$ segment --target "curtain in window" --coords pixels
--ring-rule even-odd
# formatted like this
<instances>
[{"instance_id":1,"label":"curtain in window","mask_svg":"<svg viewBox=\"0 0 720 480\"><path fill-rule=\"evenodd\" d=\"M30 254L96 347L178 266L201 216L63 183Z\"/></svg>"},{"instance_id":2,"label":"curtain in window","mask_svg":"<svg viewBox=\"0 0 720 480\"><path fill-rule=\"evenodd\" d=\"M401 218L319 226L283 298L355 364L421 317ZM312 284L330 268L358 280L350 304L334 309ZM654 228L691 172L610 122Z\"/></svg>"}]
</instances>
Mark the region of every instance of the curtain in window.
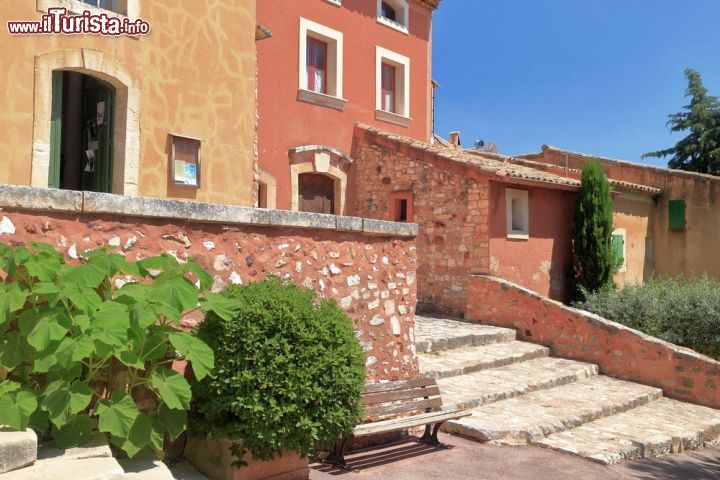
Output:
<instances>
[{"instance_id":1,"label":"curtain in window","mask_svg":"<svg viewBox=\"0 0 720 480\"><path fill-rule=\"evenodd\" d=\"M382 109L389 112L396 113L396 94L395 79L396 71L395 67L386 64L382 64Z\"/></svg>"},{"instance_id":2,"label":"curtain in window","mask_svg":"<svg viewBox=\"0 0 720 480\"><path fill-rule=\"evenodd\" d=\"M315 92L322 93L327 93L326 77L327 63L327 44L312 38L308 38L307 47L307 63L308 89Z\"/></svg>"}]
</instances>

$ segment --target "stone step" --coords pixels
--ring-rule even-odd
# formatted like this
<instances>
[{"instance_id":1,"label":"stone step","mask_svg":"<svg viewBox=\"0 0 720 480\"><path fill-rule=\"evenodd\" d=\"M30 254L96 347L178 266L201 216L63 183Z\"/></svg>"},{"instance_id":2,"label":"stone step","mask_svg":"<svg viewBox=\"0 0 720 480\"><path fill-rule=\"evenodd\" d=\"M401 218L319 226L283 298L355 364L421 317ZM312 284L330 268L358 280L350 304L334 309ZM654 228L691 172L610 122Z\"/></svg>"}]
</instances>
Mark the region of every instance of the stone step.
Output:
<instances>
[{"instance_id":1,"label":"stone step","mask_svg":"<svg viewBox=\"0 0 720 480\"><path fill-rule=\"evenodd\" d=\"M572 383L598 374L598 369L596 365L570 360L549 357L545 357L505 366L438 380L445 408L473 408L486 404L519 396L535 391Z\"/></svg>"},{"instance_id":2,"label":"stone step","mask_svg":"<svg viewBox=\"0 0 720 480\"><path fill-rule=\"evenodd\" d=\"M472 416L449 422L442 428L447 432L459 434L486 442L516 444L524 444L540 439L549 434L574 428L600 418L629 410L659 399L663 396L661 389L615 379L605 376L593 376L577 382L545 390L536 391L517 397L481 406L474 409Z\"/></svg>"},{"instance_id":3,"label":"stone step","mask_svg":"<svg viewBox=\"0 0 720 480\"><path fill-rule=\"evenodd\" d=\"M575 429L550 435L533 443L541 446L576 455L601 464L613 464L628 460L661 456L668 453L676 453L684 450L718 445L720 436L720 411L665 398L658 400L632 410L585 424Z\"/></svg>"},{"instance_id":4,"label":"stone step","mask_svg":"<svg viewBox=\"0 0 720 480\"><path fill-rule=\"evenodd\" d=\"M423 376L439 379L471 373L491 368L495 368L538 358L549 356L549 349L543 346L517 341L503 343L498 343L482 346L420 354L418 356L420 371Z\"/></svg>"},{"instance_id":5,"label":"stone step","mask_svg":"<svg viewBox=\"0 0 720 480\"><path fill-rule=\"evenodd\" d=\"M176 480L168 467L161 460L156 460L154 454L148 450L144 450L131 459L126 459L118 460L125 473L124 480Z\"/></svg>"},{"instance_id":6,"label":"stone step","mask_svg":"<svg viewBox=\"0 0 720 480\"><path fill-rule=\"evenodd\" d=\"M32 465L37 459L37 436L33 431L29 429L23 432L19 432L3 429L0 432L0 474Z\"/></svg>"},{"instance_id":7,"label":"stone step","mask_svg":"<svg viewBox=\"0 0 720 480\"><path fill-rule=\"evenodd\" d=\"M124 480L124 471L112 454L103 437L99 436L88 445L81 447L64 450L45 445L41 446L37 451L38 460L31 466L2 475L2 480Z\"/></svg>"},{"instance_id":8,"label":"stone step","mask_svg":"<svg viewBox=\"0 0 720 480\"><path fill-rule=\"evenodd\" d=\"M516 340L516 332L511 329L495 327L466 322L460 320L416 315L415 320L415 344L417 353L424 353L455 349L470 346L479 346L512 341Z\"/></svg>"}]
</instances>

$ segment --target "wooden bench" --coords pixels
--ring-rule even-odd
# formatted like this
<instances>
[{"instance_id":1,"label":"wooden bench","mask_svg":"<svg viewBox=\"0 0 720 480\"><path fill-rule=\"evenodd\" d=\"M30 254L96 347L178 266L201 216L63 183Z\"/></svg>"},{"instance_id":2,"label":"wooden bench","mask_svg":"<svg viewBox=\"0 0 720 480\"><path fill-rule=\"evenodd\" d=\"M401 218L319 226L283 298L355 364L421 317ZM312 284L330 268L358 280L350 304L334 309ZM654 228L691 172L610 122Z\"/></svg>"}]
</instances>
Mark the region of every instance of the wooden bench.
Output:
<instances>
[{"instance_id":1,"label":"wooden bench","mask_svg":"<svg viewBox=\"0 0 720 480\"><path fill-rule=\"evenodd\" d=\"M440 445L438 434L441 425L447 421L471 415L469 411L456 410L442 411L442 401L439 388L435 379L427 378L366 385L362 398L364 408L363 423L355 427L352 435L339 440L326 461L346 467L344 455L348 443L354 438L365 437L376 434L395 432L425 425L425 432L419 441L432 445ZM397 416L403 414L413 414L409 415Z\"/></svg>"}]
</instances>

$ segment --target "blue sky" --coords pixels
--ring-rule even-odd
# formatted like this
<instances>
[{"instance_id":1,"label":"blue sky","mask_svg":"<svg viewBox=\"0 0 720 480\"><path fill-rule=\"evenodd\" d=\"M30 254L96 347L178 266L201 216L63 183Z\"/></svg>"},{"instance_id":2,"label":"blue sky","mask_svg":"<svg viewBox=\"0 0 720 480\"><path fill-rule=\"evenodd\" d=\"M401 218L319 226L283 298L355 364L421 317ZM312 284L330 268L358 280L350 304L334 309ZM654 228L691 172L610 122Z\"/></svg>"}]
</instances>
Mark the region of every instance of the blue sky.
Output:
<instances>
[{"instance_id":1,"label":"blue sky","mask_svg":"<svg viewBox=\"0 0 720 480\"><path fill-rule=\"evenodd\" d=\"M681 137L671 135L666 127L667 115L686 105L684 69L690 67L699 70L710 93L720 97L720 0L444 0L434 16L433 76L440 84L437 101L436 131L446 138L450 130L461 130L463 146L471 146L476 138L496 142L501 153L516 154L539 151L544 143L576 151L635 161L645 152L671 146ZM665 159L648 159L649 164L666 165Z\"/></svg>"}]
</instances>

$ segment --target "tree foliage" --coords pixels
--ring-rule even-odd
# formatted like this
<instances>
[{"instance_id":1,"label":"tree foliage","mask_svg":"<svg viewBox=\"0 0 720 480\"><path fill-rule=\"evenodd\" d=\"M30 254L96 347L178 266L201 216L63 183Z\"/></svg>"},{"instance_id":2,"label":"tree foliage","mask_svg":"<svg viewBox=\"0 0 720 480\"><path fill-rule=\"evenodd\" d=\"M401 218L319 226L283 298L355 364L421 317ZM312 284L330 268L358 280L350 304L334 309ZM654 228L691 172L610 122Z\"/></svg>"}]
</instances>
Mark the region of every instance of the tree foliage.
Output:
<instances>
[{"instance_id":1,"label":"tree foliage","mask_svg":"<svg viewBox=\"0 0 720 480\"><path fill-rule=\"evenodd\" d=\"M210 276L191 260L182 266L173 256L165 255L130 263L121 255L101 250L86 252L82 263L72 267L49 244L32 243L29 248L0 245L0 268L4 281L0 281L0 366L7 376L0 384L0 423L21 431L29 426L41 432L50 431L58 446L69 447L83 444L99 431L109 435L113 443L131 456L148 446L161 451L165 437L173 440L184 430L191 397L190 385L184 377L170 368L178 353L190 363L197 378L204 378L214 369L214 353L206 344L191 334L177 330L180 318L189 311L201 308L228 316L232 309L227 300L208 291L212 282Z\"/></svg>"},{"instance_id":2,"label":"tree foliage","mask_svg":"<svg viewBox=\"0 0 720 480\"><path fill-rule=\"evenodd\" d=\"M612 276L617 266L612 247L613 216L613 205L609 185L599 161L595 159L586 163L582 169L581 185L575 208L572 237L573 241L572 248L573 257L570 275L570 294L573 299L581 299L586 292L595 292L612 283Z\"/></svg>"},{"instance_id":3,"label":"tree foliage","mask_svg":"<svg viewBox=\"0 0 720 480\"><path fill-rule=\"evenodd\" d=\"M361 411L360 397L364 384L364 354L353 330L351 321L333 300L318 300L313 290L302 290L293 284L273 278L244 286L231 286L223 294L238 304L239 310L232 320L210 313L198 328L198 337L208 343L216 353L216 372L193 384L193 404L190 421L191 431L195 434L208 434L217 438L226 437L234 441L232 450L242 466L242 457L249 451L255 459L268 460L288 450L307 456L311 455L317 445L330 445L338 438L351 432L359 420Z\"/></svg>"},{"instance_id":4,"label":"tree foliage","mask_svg":"<svg viewBox=\"0 0 720 480\"><path fill-rule=\"evenodd\" d=\"M709 95L707 90L703 85L701 76L696 70L688 69L684 72L689 85L685 94L690 100L689 104L685 106L681 112L670 115L667 124L672 132L689 132L687 136L678 142L674 147L645 154L643 158L652 157L662 158L672 156L667 165L671 168L697 172L707 174L720 175L720 101L717 97Z\"/></svg>"}]
</instances>

